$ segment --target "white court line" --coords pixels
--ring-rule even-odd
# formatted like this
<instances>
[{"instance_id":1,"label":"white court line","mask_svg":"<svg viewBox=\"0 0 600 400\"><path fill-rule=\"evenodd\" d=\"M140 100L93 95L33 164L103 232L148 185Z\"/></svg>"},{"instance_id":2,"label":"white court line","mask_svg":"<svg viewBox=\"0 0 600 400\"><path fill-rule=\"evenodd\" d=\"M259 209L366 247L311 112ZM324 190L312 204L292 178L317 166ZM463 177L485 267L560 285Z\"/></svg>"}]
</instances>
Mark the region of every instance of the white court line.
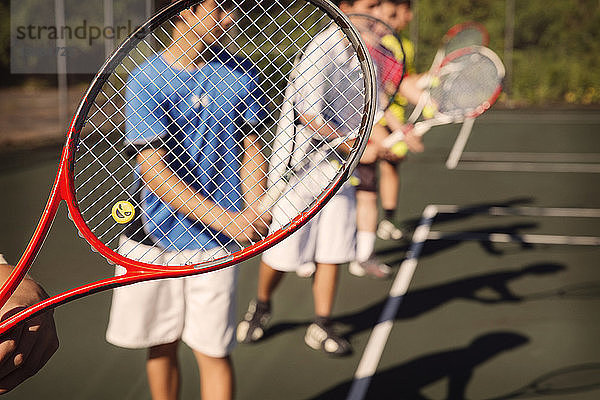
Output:
<instances>
[{"instance_id":1,"label":"white court line","mask_svg":"<svg viewBox=\"0 0 600 400\"><path fill-rule=\"evenodd\" d=\"M600 209L582 208L557 208L535 207L504 207L492 206L483 208L481 207L470 208L466 207L461 207L454 205L435 205L440 214L479 214L486 213L490 215L501 216L531 216L554 217L592 218L600 218Z\"/></svg>"},{"instance_id":2,"label":"white court line","mask_svg":"<svg viewBox=\"0 0 600 400\"><path fill-rule=\"evenodd\" d=\"M464 170L484 171L507 172L547 172L570 173L600 173L600 164L576 164L572 163L554 164L527 163L503 162L475 162L463 161L458 165L457 169Z\"/></svg>"},{"instance_id":3,"label":"white court line","mask_svg":"<svg viewBox=\"0 0 600 400\"><path fill-rule=\"evenodd\" d=\"M406 258L402 263L393 284L381 315L370 336L362 357L356 370L352 384L347 397L348 400L364 400L372 378L375 373L385 346L388 340L399 307L407 291L413 276L424 243L427 239L432 223L438 212L435 206L430 205L425 208L420 222L413 235L411 246Z\"/></svg>"},{"instance_id":4,"label":"white court line","mask_svg":"<svg viewBox=\"0 0 600 400\"><path fill-rule=\"evenodd\" d=\"M419 224L413 235L410 249L401 265L394 281L382 313L370 336L354 376L353 381L346 399L351 400L363 400L381 359L382 354L391 332L396 315L404 297L408 290L424 245L427 240L465 240L465 238L475 240L487 240L497 242L508 242L517 241L531 243L576 245L600 245L600 238L592 237L548 235L513 235L494 233L462 233L449 234L430 230L436 216L440 214L476 214L487 213L491 215L508 215L566 217L600 217L600 209L568 208L508 207L467 208L451 205L430 205L425 208Z\"/></svg>"},{"instance_id":5,"label":"white court line","mask_svg":"<svg viewBox=\"0 0 600 400\"><path fill-rule=\"evenodd\" d=\"M460 160L473 128L475 118L467 118L463 123L460 131L455 142L446 162L446 169L455 169L457 166Z\"/></svg>"},{"instance_id":6,"label":"white court line","mask_svg":"<svg viewBox=\"0 0 600 400\"><path fill-rule=\"evenodd\" d=\"M509 243L513 242L533 244L564 245L595 246L600 246L600 237L582 236L543 235L527 234L514 234L492 233L470 232L447 232L431 231L428 236L428 240L450 240L461 241L465 240L482 241L487 241L497 243Z\"/></svg>"},{"instance_id":7,"label":"white court line","mask_svg":"<svg viewBox=\"0 0 600 400\"><path fill-rule=\"evenodd\" d=\"M486 113L478 119L483 123L491 123L495 124L499 123L514 124L537 124L547 124L554 125L558 124L579 125L596 125L600 124L600 113L595 112L591 113L520 113L496 111Z\"/></svg>"},{"instance_id":8,"label":"white court line","mask_svg":"<svg viewBox=\"0 0 600 400\"><path fill-rule=\"evenodd\" d=\"M461 158L464 161L479 161L520 162L554 162L561 163L565 162L570 163L600 163L600 153L542 153L520 152L464 152Z\"/></svg>"}]
</instances>

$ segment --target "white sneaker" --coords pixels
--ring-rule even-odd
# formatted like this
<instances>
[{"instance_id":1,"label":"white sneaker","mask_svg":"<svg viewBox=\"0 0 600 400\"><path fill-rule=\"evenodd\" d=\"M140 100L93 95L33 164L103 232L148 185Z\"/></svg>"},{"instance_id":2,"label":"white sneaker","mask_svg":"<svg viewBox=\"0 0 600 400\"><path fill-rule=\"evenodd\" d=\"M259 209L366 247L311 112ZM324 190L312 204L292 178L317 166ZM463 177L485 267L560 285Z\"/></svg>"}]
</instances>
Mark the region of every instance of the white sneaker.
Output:
<instances>
[{"instance_id":1,"label":"white sneaker","mask_svg":"<svg viewBox=\"0 0 600 400\"><path fill-rule=\"evenodd\" d=\"M349 272L354 275L359 277L368 276L379 279L385 279L389 278L392 272L391 267L385 264L380 262L376 258L371 258L364 262L352 261L349 265Z\"/></svg>"},{"instance_id":2,"label":"white sneaker","mask_svg":"<svg viewBox=\"0 0 600 400\"><path fill-rule=\"evenodd\" d=\"M305 335L305 343L313 349L322 351L329 355L336 356L344 356L350 354L352 350L350 343L345 339L336 333L332 327L333 326L324 326L314 321L308 328Z\"/></svg>"},{"instance_id":3,"label":"white sneaker","mask_svg":"<svg viewBox=\"0 0 600 400\"><path fill-rule=\"evenodd\" d=\"M296 273L299 277L306 278L308 278L312 276L316 270L316 266L314 262L310 262L301 265L297 268Z\"/></svg>"},{"instance_id":4,"label":"white sneaker","mask_svg":"<svg viewBox=\"0 0 600 400\"><path fill-rule=\"evenodd\" d=\"M403 231L397 227L390 221L384 219L378 224L377 233L376 231L378 237L383 240L399 240L405 237L405 235Z\"/></svg>"}]
</instances>

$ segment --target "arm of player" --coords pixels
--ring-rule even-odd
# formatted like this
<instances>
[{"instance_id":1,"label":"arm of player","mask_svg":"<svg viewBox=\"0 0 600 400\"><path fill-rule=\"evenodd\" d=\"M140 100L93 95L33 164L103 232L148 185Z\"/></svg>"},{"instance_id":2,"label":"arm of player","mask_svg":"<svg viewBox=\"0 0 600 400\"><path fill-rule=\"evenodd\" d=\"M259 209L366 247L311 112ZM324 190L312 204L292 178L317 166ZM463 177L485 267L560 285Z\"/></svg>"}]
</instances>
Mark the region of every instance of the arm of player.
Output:
<instances>
[{"instance_id":1,"label":"arm of player","mask_svg":"<svg viewBox=\"0 0 600 400\"><path fill-rule=\"evenodd\" d=\"M58 349L59 343L52 311L48 311L22 323L8 332L0 340L0 395L13 389L24 381L38 372ZM44 290L34 281L26 277L21 283L8 301L0 310L0 314L3 319L48 297ZM14 268L5 264L0 264L0 282L5 282Z\"/></svg>"},{"instance_id":2,"label":"arm of player","mask_svg":"<svg viewBox=\"0 0 600 400\"><path fill-rule=\"evenodd\" d=\"M324 139L330 140L347 137L327 122L321 117L305 113L298 116L298 117L301 124L309 128L318 134L318 136ZM343 140L336 148L336 150L346 153L350 152L356 138L350 138L349 136L348 140Z\"/></svg>"},{"instance_id":3,"label":"arm of player","mask_svg":"<svg viewBox=\"0 0 600 400\"><path fill-rule=\"evenodd\" d=\"M419 80L421 75L416 74L406 75L401 84L399 89L399 93L403 96L412 104L417 104L423 92L423 88L419 86Z\"/></svg>"},{"instance_id":4,"label":"arm of player","mask_svg":"<svg viewBox=\"0 0 600 400\"><path fill-rule=\"evenodd\" d=\"M383 151L386 150L381 144L383 139L389 134L387 128L380 124L375 124L371 133L368 144L366 147L364 152L361 157L360 162L364 164L371 164L375 162L381 158L385 158L387 157L382 157Z\"/></svg>"},{"instance_id":5,"label":"arm of player","mask_svg":"<svg viewBox=\"0 0 600 400\"><path fill-rule=\"evenodd\" d=\"M270 222L271 218L269 214L264 212L261 198L265 195L267 183L268 165L262 152L262 148L257 134L252 134L244 137L244 150L242 166L240 173L242 182L242 191L245 203L248 208L248 213L254 211L256 215L254 219L257 220L256 224L261 226L256 228L264 233Z\"/></svg>"},{"instance_id":6,"label":"arm of player","mask_svg":"<svg viewBox=\"0 0 600 400\"><path fill-rule=\"evenodd\" d=\"M140 166L140 173L145 184L157 195L174 209L197 220L226 235L237 240L244 241L253 240L266 231L265 223L257 218L257 211L251 208L246 209L242 213L227 210L200 194L194 189L177 177L164 160L166 154L165 150L145 149L137 157L137 161ZM247 223L234 223L239 218Z\"/></svg>"},{"instance_id":7,"label":"arm of player","mask_svg":"<svg viewBox=\"0 0 600 400\"><path fill-rule=\"evenodd\" d=\"M413 130L414 126L410 123L406 124L399 121L389 110L386 114L386 119L390 128L393 133L384 141L383 146L393 150L394 144L403 141L411 152L415 153L424 151L424 146L422 141L422 137ZM412 104L418 105L423 99L424 90L418 84L421 75L413 74L405 77L400 87L399 93L407 99Z\"/></svg>"}]
</instances>

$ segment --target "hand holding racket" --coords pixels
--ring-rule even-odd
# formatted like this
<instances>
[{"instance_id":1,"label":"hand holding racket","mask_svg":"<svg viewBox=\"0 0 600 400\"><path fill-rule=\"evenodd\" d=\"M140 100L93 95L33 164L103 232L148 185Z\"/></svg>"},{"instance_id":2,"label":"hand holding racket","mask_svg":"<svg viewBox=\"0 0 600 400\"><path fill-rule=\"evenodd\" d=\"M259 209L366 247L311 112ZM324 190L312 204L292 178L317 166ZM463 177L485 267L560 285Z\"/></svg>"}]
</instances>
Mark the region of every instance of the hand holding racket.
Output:
<instances>
[{"instance_id":1,"label":"hand holding racket","mask_svg":"<svg viewBox=\"0 0 600 400\"><path fill-rule=\"evenodd\" d=\"M367 143L375 114L373 69L368 52L357 31L338 9L325 0L271 0L266 8L259 2L244 4L220 1L182 0L168 5L127 38L104 64L84 96L70 126L53 188L37 229L15 269L0 291L0 304L5 304L26 274L39 251L63 199L80 235L109 262L124 267L127 273L74 288L33 305L0 323L0 334L4 334L18 323L72 300L104 290L149 280L195 275L228 267L254 256L286 238L317 213L349 177ZM324 37L339 44L338 53L328 53L327 68L340 80L353 82L353 113L340 113L334 106L323 119L356 134L341 138L344 152L333 148L321 157L330 157L333 152L338 163L328 176L321 176L319 188L303 207L291 208L279 228L266 233L263 229L271 217L259 206L265 195L266 159L288 143L274 140L272 133L281 122L285 83L293 60L302 54L307 44ZM324 89L325 82L318 80L309 68L296 78L304 83L314 101L345 104L345 89L332 93ZM288 193L310 185L311 174L298 175L298 186L288 187ZM306 130L306 143L323 141L323 133ZM339 68L341 56L352 68Z\"/></svg>"},{"instance_id":2,"label":"hand holding racket","mask_svg":"<svg viewBox=\"0 0 600 400\"><path fill-rule=\"evenodd\" d=\"M417 136L421 136L434 126L455 123L463 122L465 118L475 118L489 109L497 99L502 89L502 82L505 72L502 62L492 50L479 45L454 51L448 55L436 69L430 72L430 88L424 90L408 122L409 127L414 123L411 133ZM398 131L389 136L383 143L390 148L405 138L405 132ZM415 122L424 113L425 119L419 122Z\"/></svg>"}]
</instances>

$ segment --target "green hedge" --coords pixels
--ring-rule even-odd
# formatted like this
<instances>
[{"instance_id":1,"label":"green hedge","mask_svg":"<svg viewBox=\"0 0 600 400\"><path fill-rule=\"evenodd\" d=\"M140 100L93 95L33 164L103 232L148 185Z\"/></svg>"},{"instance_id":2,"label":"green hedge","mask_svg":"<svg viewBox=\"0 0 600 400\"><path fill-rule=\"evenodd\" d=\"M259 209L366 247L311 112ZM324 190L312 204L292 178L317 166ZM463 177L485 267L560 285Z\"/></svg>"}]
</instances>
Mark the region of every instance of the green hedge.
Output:
<instances>
[{"instance_id":1,"label":"green hedge","mask_svg":"<svg viewBox=\"0 0 600 400\"><path fill-rule=\"evenodd\" d=\"M518 104L534 105L557 104L600 104L600 2L596 0L515 0L515 28L511 100ZM418 67L422 70L427 68L444 32L455 23L472 20L483 23L490 32L490 47L504 59L505 19L505 0L417 0L416 5L418 20Z\"/></svg>"}]
</instances>

